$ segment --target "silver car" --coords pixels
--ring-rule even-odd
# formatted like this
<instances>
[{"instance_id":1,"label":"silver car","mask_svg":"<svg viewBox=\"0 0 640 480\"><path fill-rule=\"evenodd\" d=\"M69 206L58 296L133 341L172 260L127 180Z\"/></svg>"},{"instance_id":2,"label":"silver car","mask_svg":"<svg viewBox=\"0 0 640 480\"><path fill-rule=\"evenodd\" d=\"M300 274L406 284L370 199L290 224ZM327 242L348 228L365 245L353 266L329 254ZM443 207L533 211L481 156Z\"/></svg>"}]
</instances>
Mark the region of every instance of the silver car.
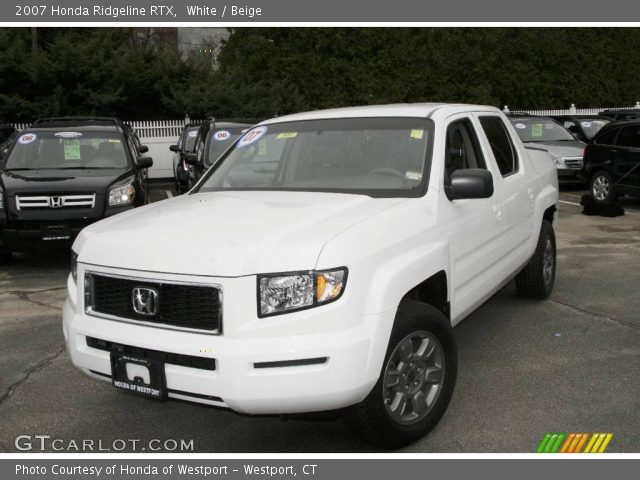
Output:
<instances>
[{"instance_id":1,"label":"silver car","mask_svg":"<svg viewBox=\"0 0 640 480\"><path fill-rule=\"evenodd\" d=\"M557 167L559 183L580 183L578 176L583 164L583 155L586 144L573 136L566 128L556 121L547 117L525 116L512 116L510 119L525 146L529 145L545 149L552 157Z\"/></svg>"}]
</instances>

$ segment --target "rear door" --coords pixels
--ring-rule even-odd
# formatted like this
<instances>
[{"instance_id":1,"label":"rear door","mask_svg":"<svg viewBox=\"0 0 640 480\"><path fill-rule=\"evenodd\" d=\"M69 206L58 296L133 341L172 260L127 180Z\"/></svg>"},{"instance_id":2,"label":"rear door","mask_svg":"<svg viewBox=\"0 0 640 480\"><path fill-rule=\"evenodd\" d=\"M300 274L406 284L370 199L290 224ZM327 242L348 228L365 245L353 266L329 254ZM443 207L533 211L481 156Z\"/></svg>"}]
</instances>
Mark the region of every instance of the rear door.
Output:
<instances>
[{"instance_id":1,"label":"rear door","mask_svg":"<svg viewBox=\"0 0 640 480\"><path fill-rule=\"evenodd\" d=\"M500 282L514 273L529 259L532 234L537 239L535 216L535 176L533 171L527 171L531 166L524 160L527 155L515 132L500 115L488 112L475 114L481 128L481 139L484 149L487 153L487 162L499 171L494 177L494 185L502 194L502 204L501 235L499 242L502 253L498 264L494 266L496 270L496 281Z\"/></svg>"},{"instance_id":2,"label":"rear door","mask_svg":"<svg viewBox=\"0 0 640 480\"><path fill-rule=\"evenodd\" d=\"M640 188L640 125L630 125L621 128L617 138L617 149L612 167L615 177L614 182L620 186L629 190L634 190Z\"/></svg>"}]
</instances>

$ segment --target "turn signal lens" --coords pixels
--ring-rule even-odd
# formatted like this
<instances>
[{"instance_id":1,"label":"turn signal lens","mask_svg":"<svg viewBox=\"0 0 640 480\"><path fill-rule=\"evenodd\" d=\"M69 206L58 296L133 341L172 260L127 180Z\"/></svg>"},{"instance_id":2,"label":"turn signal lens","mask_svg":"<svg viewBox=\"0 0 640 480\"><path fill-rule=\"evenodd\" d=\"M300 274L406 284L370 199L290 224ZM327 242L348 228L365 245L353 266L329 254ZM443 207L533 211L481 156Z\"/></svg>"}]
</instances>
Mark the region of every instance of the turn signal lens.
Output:
<instances>
[{"instance_id":1,"label":"turn signal lens","mask_svg":"<svg viewBox=\"0 0 640 480\"><path fill-rule=\"evenodd\" d=\"M320 274L317 278L316 295L316 299L319 300L321 299L325 291L326 285L326 280L324 276Z\"/></svg>"},{"instance_id":2,"label":"turn signal lens","mask_svg":"<svg viewBox=\"0 0 640 480\"><path fill-rule=\"evenodd\" d=\"M338 298L341 294L343 289L345 277L345 270L335 270L337 271L321 272L317 272L316 282L317 284L316 299L319 304L325 303Z\"/></svg>"}]
</instances>

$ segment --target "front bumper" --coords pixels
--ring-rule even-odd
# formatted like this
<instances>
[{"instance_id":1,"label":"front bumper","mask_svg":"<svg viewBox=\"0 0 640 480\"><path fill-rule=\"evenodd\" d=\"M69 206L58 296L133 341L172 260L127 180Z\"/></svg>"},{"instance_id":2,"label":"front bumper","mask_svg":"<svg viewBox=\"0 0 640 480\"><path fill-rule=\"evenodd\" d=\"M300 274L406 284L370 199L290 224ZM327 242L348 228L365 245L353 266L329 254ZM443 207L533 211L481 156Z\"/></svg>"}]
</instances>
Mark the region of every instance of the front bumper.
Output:
<instances>
[{"instance_id":1,"label":"front bumper","mask_svg":"<svg viewBox=\"0 0 640 480\"><path fill-rule=\"evenodd\" d=\"M361 316L355 321L346 297L333 304L313 309L259 320L255 312L255 276L231 279L215 279L215 283L223 282L225 295L223 336L172 330L87 316L82 309L82 295L76 295L74 282L69 278L70 295L63 308L63 327L66 346L73 364L94 378L107 380L111 378L110 352L87 345L87 337L132 347L186 356L215 359L215 370L165 363L165 374L168 397L223 407L245 414L286 414L323 411L347 407L364 399L378 379L381 361L375 353L380 349L373 337L387 335L393 320L393 312L372 316ZM243 301L239 292L249 293L254 302ZM327 359L322 362L304 364L308 359ZM291 366L290 361L303 361ZM309 328L298 328L305 323Z\"/></svg>"},{"instance_id":2,"label":"front bumper","mask_svg":"<svg viewBox=\"0 0 640 480\"><path fill-rule=\"evenodd\" d=\"M557 169L558 175L558 181L561 183L582 183L579 175L581 170L577 169L559 168Z\"/></svg>"}]
</instances>

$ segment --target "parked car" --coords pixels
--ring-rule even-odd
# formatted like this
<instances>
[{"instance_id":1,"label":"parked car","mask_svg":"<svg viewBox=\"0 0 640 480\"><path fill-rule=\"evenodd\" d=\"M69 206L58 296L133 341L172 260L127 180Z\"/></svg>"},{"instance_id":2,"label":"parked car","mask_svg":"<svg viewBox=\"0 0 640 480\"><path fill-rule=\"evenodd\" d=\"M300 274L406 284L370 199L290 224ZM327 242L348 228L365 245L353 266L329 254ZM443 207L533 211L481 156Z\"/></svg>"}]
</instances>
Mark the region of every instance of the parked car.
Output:
<instances>
[{"instance_id":1,"label":"parked car","mask_svg":"<svg viewBox=\"0 0 640 480\"><path fill-rule=\"evenodd\" d=\"M580 179L578 175L582 166L583 151L586 144L577 139L562 125L549 117L525 116L509 116L523 144L545 149L552 157L557 168L559 183L579 183Z\"/></svg>"},{"instance_id":2,"label":"parked car","mask_svg":"<svg viewBox=\"0 0 640 480\"><path fill-rule=\"evenodd\" d=\"M173 159L173 166L174 176L178 193L185 193L189 188L190 169L192 168L185 160L185 154L193 152L198 131L202 123L188 123L185 127L176 144L169 147L174 154Z\"/></svg>"},{"instance_id":3,"label":"parked car","mask_svg":"<svg viewBox=\"0 0 640 480\"><path fill-rule=\"evenodd\" d=\"M148 197L148 181L147 168L152 165L152 159L141 155L149 149L141 144L133 130L118 119L99 117L63 117L37 120L31 127L21 132L11 146L6 158L0 161L0 260L6 262L11 256L11 252L40 247L47 248L61 244L69 245L82 228L96 221L147 203Z\"/></svg>"},{"instance_id":4,"label":"parked car","mask_svg":"<svg viewBox=\"0 0 640 480\"><path fill-rule=\"evenodd\" d=\"M609 109L599 112L599 116L604 116L610 118L614 121L623 121L627 120L640 119L640 109Z\"/></svg>"},{"instance_id":5,"label":"parked car","mask_svg":"<svg viewBox=\"0 0 640 480\"><path fill-rule=\"evenodd\" d=\"M556 262L554 229L558 196L556 168L546 151L526 150L505 115L496 108L470 105L417 104L358 107L303 113L267 120L240 136L188 194L94 224L83 231L72 246L78 260L72 267L63 315L64 338L73 363L90 377L111 382L119 389L157 399L173 398L232 409L245 414L294 414L304 412L339 412L366 440L392 448L409 443L431 430L447 408L456 381L457 351L452 328L515 277L517 290L528 298L545 299L554 286ZM177 245L190 245L178 256L165 254Z\"/></svg>"},{"instance_id":6,"label":"parked car","mask_svg":"<svg viewBox=\"0 0 640 480\"><path fill-rule=\"evenodd\" d=\"M557 121L579 140L585 143L592 143L594 135L605 125L613 121L611 118L603 116L593 115L558 115L550 117Z\"/></svg>"},{"instance_id":7,"label":"parked car","mask_svg":"<svg viewBox=\"0 0 640 480\"><path fill-rule=\"evenodd\" d=\"M219 122L211 121L201 125L197 133L193 150L185 155L185 162L190 165L188 183L190 188L196 183L213 163L248 129L252 126L252 124L229 122Z\"/></svg>"},{"instance_id":8,"label":"parked car","mask_svg":"<svg viewBox=\"0 0 640 480\"><path fill-rule=\"evenodd\" d=\"M598 203L610 203L620 196L629 195L640 197L640 119L611 123L602 128L594 139L594 143L588 146L585 151L584 164L581 175L588 189Z\"/></svg>"}]
</instances>

